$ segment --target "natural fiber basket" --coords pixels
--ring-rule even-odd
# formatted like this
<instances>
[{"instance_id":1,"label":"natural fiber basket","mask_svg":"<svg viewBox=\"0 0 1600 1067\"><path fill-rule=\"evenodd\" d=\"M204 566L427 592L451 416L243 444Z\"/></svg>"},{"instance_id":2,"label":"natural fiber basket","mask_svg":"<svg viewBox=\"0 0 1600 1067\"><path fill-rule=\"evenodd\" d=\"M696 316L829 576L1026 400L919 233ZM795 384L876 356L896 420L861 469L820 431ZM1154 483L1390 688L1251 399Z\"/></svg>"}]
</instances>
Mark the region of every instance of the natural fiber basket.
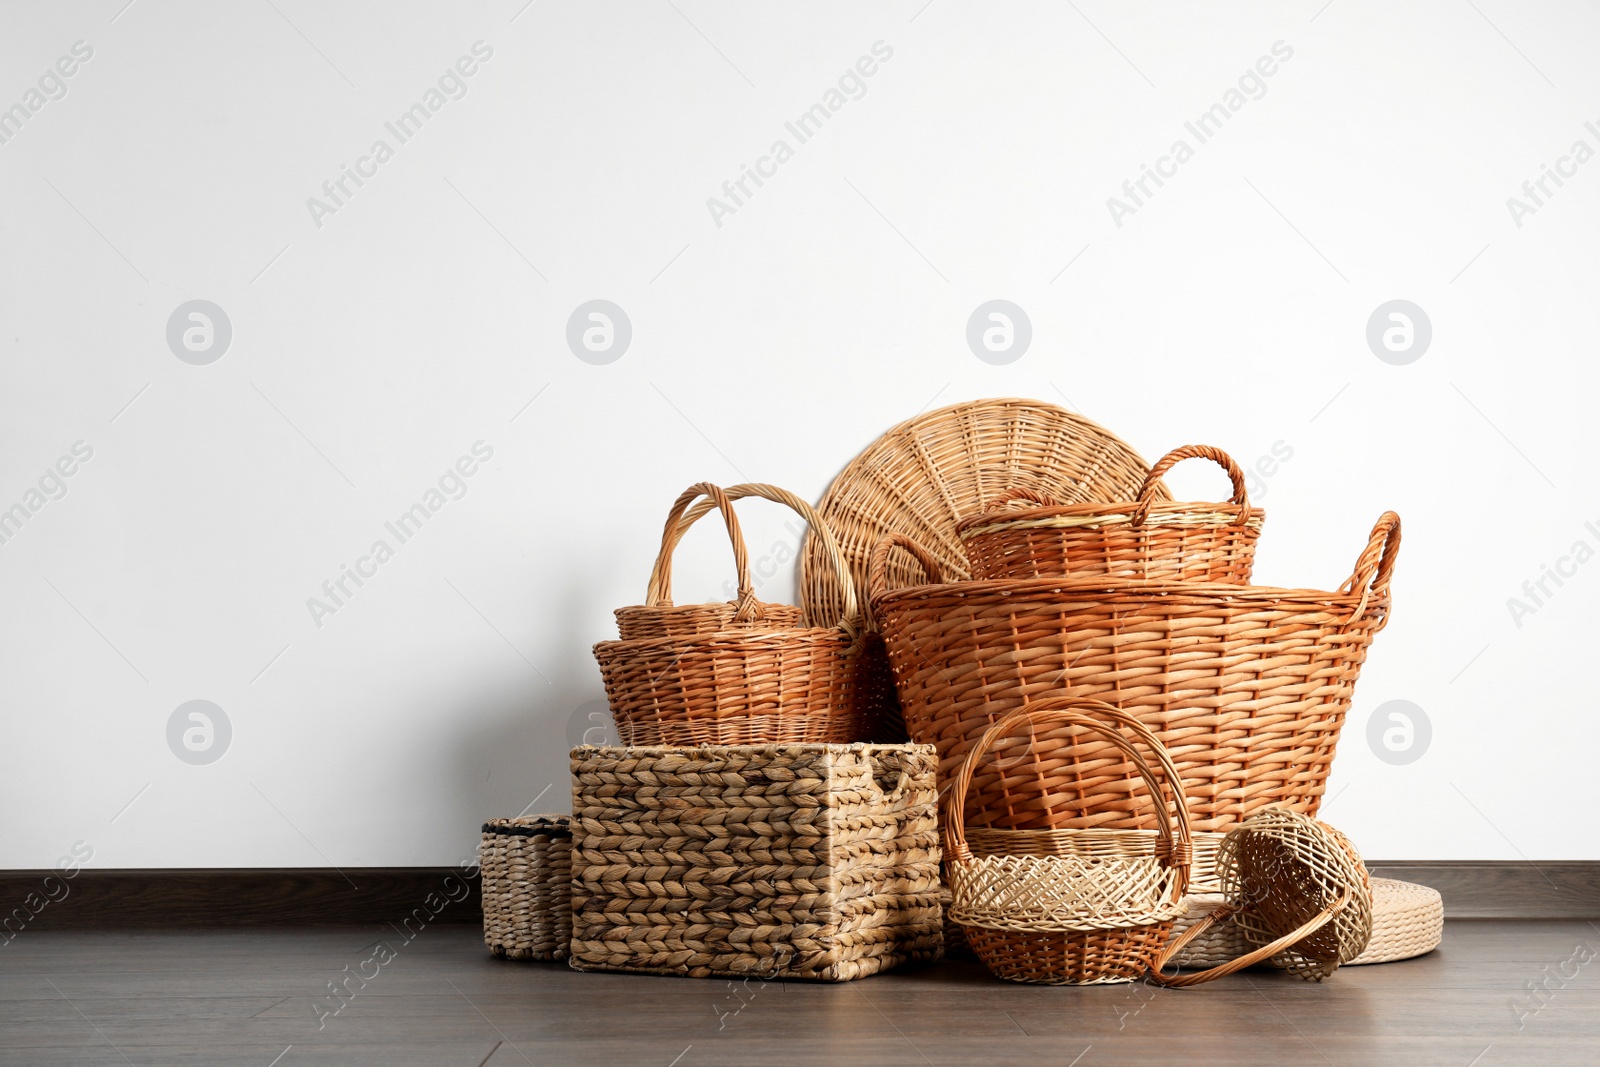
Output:
<instances>
[{"instance_id":1,"label":"natural fiber basket","mask_svg":"<svg viewBox=\"0 0 1600 1067\"><path fill-rule=\"evenodd\" d=\"M1373 917L1371 937L1365 949L1347 964L1352 966L1397 961L1423 955L1437 948L1442 941L1444 917L1442 897L1438 890L1427 886L1387 878L1371 878Z\"/></svg>"},{"instance_id":2,"label":"natural fiber basket","mask_svg":"<svg viewBox=\"0 0 1600 1067\"><path fill-rule=\"evenodd\" d=\"M1313 815L1320 803L1341 727L1371 641L1390 617L1390 585L1400 538L1400 520L1391 512L1379 518L1349 580L1337 591L1189 583L1135 583L1080 579L1047 579L931 584L891 591L885 578L889 553L898 546L912 552L931 582L939 582L938 562L908 538L887 537L876 550L872 574L873 610L884 632L907 727L913 739L939 748L942 786L950 782L978 737L1004 715L1047 696L1096 697L1115 703L1154 731L1178 766L1194 830L1225 832L1255 812L1275 804ZM1027 751L974 777L973 822L1000 828L1150 829L1148 818L1124 807L1083 811L1069 799L1092 783L1093 769L1055 757L1059 739L1051 727L1039 726Z\"/></svg>"},{"instance_id":3,"label":"natural fiber basket","mask_svg":"<svg viewBox=\"0 0 1600 1067\"><path fill-rule=\"evenodd\" d=\"M1170 976L1155 972L1153 979L1164 986L1187 987L1220 978L1264 960L1303 979L1320 981L1364 951L1372 932L1372 894L1367 870L1348 839L1328 825L1280 807L1257 813L1227 835L1217 859L1227 902L1195 923L1166 949L1166 959L1176 958L1214 926L1230 919L1252 951L1204 972Z\"/></svg>"},{"instance_id":4,"label":"natural fiber basket","mask_svg":"<svg viewBox=\"0 0 1600 1067\"><path fill-rule=\"evenodd\" d=\"M584 746L573 749L573 968L692 976L733 975L842 981L863 977L905 962L937 960L943 952L933 752L924 745L773 745L693 748Z\"/></svg>"},{"instance_id":5,"label":"natural fiber basket","mask_svg":"<svg viewBox=\"0 0 1600 1067\"><path fill-rule=\"evenodd\" d=\"M893 695L883 674L864 659L866 642L853 589L835 626L754 626L744 612L757 610L745 595L731 613L739 628L632 640L605 641L594 645L620 741L627 745L669 745L791 743L845 743L862 740ZM732 516L731 499L757 495L793 507L828 544L832 537L806 502L769 484L740 485L726 491L704 482L682 493L671 510L650 589L655 605L626 610L636 616L670 605L670 558L687 525L690 506L703 496L722 511L734 542L741 589L749 587L742 536ZM846 565L835 547L835 562L844 574Z\"/></svg>"},{"instance_id":6,"label":"natural fiber basket","mask_svg":"<svg viewBox=\"0 0 1600 1067\"><path fill-rule=\"evenodd\" d=\"M1433 888L1393 879L1373 877L1371 881L1372 932L1365 949L1345 966L1376 964L1414 958L1436 949L1442 941L1443 917L1441 894ZM1205 968L1227 963L1252 950L1242 931L1231 919L1215 922L1184 945L1169 961L1180 968ZM1185 898L1186 912L1174 925L1174 941L1183 936L1191 927L1227 904L1227 897L1220 893L1191 893ZM952 953L947 935L947 955Z\"/></svg>"},{"instance_id":7,"label":"natural fiber basket","mask_svg":"<svg viewBox=\"0 0 1600 1067\"><path fill-rule=\"evenodd\" d=\"M687 515L683 513L684 501L681 497L667 518L660 549L650 577L645 604L615 609L615 614L621 640L695 636L729 630L751 630L801 627L802 611L798 607L761 602L754 597L745 542L730 496L719 488ZM671 568L674 551L691 524L712 508L719 508L733 549L738 586L733 602L676 605L671 598Z\"/></svg>"},{"instance_id":8,"label":"natural fiber basket","mask_svg":"<svg viewBox=\"0 0 1600 1067\"><path fill-rule=\"evenodd\" d=\"M1054 404L1032 399L998 398L961 403L918 415L891 428L850 461L834 480L816 508L848 563L848 578L835 566L831 551L820 537L807 537L802 554L799 601L812 621L839 618L851 584L863 590L874 545L885 535L898 532L926 544L952 578L966 578L966 556L956 532L957 523L1007 487L1027 486L1065 503L1127 499L1139 493L1150 468L1134 449L1099 424ZM887 656L880 634L868 632L863 654L866 676L886 687L887 703L869 738L877 743L905 742L908 737L894 692ZM890 587L916 583L920 572L897 559L890 562ZM1155 498L1168 499L1166 488L1157 483Z\"/></svg>"},{"instance_id":9,"label":"natural fiber basket","mask_svg":"<svg viewBox=\"0 0 1600 1067\"><path fill-rule=\"evenodd\" d=\"M816 509L836 538L857 588L864 588L873 549L884 536L898 532L925 545L953 579L966 577L966 556L956 530L957 523L1003 491L1017 486L1032 488L1062 503L1131 499L1139 494L1151 468L1131 446L1097 423L1054 404L1032 399L997 398L966 402L924 413L890 428L853 459L833 481ZM801 603L812 619L838 618L849 590L821 539L808 538L802 554ZM918 582L920 572L896 560L890 563L889 588ZM1165 486L1157 483L1155 498L1169 499Z\"/></svg>"},{"instance_id":10,"label":"natural fiber basket","mask_svg":"<svg viewBox=\"0 0 1600 1067\"><path fill-rule=\"evenodd\" d=\"M1133 981L1158 965L1175 918L1182 913L1191 855L1189 821L1174 765L1155 736L1130 716L1099 701L1046 699L1009 714L985 731L964 759L950 790L945 828L947 863L953 902L949 916L963 927L974 952L997 977L1018 981L1078 985ZM1056 830L1050 849L976 856L968 845L965 800L979 764L995 748L997 756L1016 749L1014 731L1023 726L1050 727L1065 744L1057 746L1057 757L1100 769L1081 793L1062 800L1089 810L1128 807L1132 800L1130 775L1113 773L1130 767L1147 789L1160 829L1153 847L1135 853L1124 849L1125 841L1094 830ZM1001 738L1012 738L1012 744L996 748Z\"/></svg>"},{"instance_id":11,"label":"natural fiber basket","mask_svg":"<svg viewBox=\"0 0 1600 1067\"><path fill-rule=\"evenodd\" d=\"M1063 505L1037 490L1016 487L997 496L979 513L958 523L957 532L965 549L972 578L979 580L1099 576L1126 580L1249 583L1263 512L1249 506L1244 473L1226 452L1209 446L1191 445L1171 451L1154 465L1136 499L1124 502ZM1156 500L1155 491L1167 469L1187 458L1206 458L1223 466L1232 481L1233 495L1229 503L1178 503ZM1018 510L1018 502L1036 505Z\"/></svg>"},{"instance_id":12,"label":"natural fiber basket","mask_svg":"<svg viewBox=\"0 0 1600 1067\"><path fill-rule=\"evenodd\" d=\"M568 818L556 814L490 820L483 824L480 851L481 890L485 945L496 955L512 959L558 960L566 958L571 937L570 883L571 871L571 835Z\"/></svg>"}]
</instances>

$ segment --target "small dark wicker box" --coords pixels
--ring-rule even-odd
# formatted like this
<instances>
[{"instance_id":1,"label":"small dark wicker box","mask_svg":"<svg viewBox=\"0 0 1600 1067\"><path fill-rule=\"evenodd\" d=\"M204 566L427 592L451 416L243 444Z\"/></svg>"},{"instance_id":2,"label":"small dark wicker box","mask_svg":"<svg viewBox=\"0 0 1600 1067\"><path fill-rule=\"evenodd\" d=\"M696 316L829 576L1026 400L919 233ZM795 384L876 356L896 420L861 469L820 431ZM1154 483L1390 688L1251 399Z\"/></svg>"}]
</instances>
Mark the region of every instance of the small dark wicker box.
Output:
<instances>
[{"instance_id":1,"label":"small dark wicker box","mask_svg":"<svg viewBox=\"0 0 1600 1067\"><path fill-rule=\"evenodd\" d=\"M483 825L480 853L485 944L494 954L512 959L558 960L567 958L571 934L571 833L567 815L538 815L489 821Z\"/></svg>"},{"instance_id":2,"label":"small dark wicker box","mask_svg":"<svg viewBox=\"0 0 1600 1067\"><path fill-rule=\"evenodd\" d=\"M906 962L938 960L944 953L933 749L930 745L790 745L681 747L581 747L573 749L573 933L571 967L582 970L626 971L703 977L718 975L850 981Z\"/></svg>"}]
</instances>

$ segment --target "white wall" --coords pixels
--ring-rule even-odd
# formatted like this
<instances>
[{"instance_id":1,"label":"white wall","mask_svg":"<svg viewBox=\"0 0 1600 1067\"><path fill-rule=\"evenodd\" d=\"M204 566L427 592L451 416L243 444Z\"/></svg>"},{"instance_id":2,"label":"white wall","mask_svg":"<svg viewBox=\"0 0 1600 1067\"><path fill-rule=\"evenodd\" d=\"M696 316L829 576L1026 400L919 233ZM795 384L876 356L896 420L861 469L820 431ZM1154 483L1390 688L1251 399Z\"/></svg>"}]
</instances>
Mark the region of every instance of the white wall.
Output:
<instances>
[{"instance_id":1,"label":"white wall","mask_svg":"<svg viewBox=\"0 0 1600 1067\"><path fill-rule=\"evenodd\" d=\"M690 481L766 479L813 498L872 436L926 406L997 394L1066 401L1153 456L1188 440L1218 443L1245 461L1293 449L1256 495L1269 512L1258 581L1327 586L1345 577L1374 517L1392 506L1406 519L1394 622L1378 639L1345 734L1325 814L1377 858L1600 858L1594 822L1596 561L1517 621L1506 602L1580 541L1600 549L1600 511L1591 446L1600 162L1589 162L1518 221L1506 201L1581 140L1600 150L1599 13L1584 4L1256 5L896 5L574 4L240 4L108 0L90 5L7 5L0 40L0 106L11 106L80 40L94 52L0 149L1 506L42 504L0 548L0 682L6 726L0 757L0 867L45 867L84 840L99 867L437 864L470 855L483 817L566 807L565 752L602 689L588 646L612 633L610 608L640 599L666 505ZM995 297L1016 302L1032 320L1032 346L1009 366L980 362L964 339L971 311ZM580 362L564 341L569 314L596 297L626 309L632 345L609 366ZM1432 345L1409 366L1380 362L1365 340L1368 316L1394 298L1426 309ZM223 708L233 733L221 760L190 766L168 747L168 719L196 698ZM223 308L233 336L220 360L192 366L167 344L168 317L195 298ZM1367 743L1368 718L1391 699L1424 708L1433 738L1419 759L1392 766ZM384 530L480 440L493 455L406 545ZM881 40L893 54L805 145L784 129ZM384 129L481 40L493 53L407 144ZM1281 41L1293 53L1205 145L1184 129ZM314 622L306 601L382 537L396 552L337 612ZM719 226L706 202L781 137L795 155ZM1106 201L1183 138L1195 155L1119 227ZM728 558L709 525L685 548L679 599L720 593ZM314 219L306 201L383 138L394 154L333 213ZM91 450L55 500L26 494L78 441ZM788 538L775 507L746 510L754 554L770 554ZM1178 493L1209 494L1219 479L1203 469L1171 479Z\"/></svg>"}]
</instances>

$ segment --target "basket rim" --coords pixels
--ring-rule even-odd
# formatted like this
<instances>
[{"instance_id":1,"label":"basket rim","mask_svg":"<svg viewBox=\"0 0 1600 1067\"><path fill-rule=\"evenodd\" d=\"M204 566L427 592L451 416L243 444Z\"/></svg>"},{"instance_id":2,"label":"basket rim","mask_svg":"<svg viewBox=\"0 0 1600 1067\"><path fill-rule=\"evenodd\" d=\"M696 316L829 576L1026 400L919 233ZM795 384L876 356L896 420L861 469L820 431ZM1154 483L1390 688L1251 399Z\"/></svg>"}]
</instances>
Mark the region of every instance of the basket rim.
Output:
<instances>
[{"instance_id":1,"label":"basket rim","mask_svg":"<svg viewBox=\"0 0 1600 1067\"><path fill-rule=\"evenodd\" d=\"M861 635L853 635L840 626L827 627L758 628L721 630L692 635L671 635L643 638L613 638L597 642L591 647L594 654L630 651L695 651L701 648L735 650L740 646L761 647L777 644L815 644L836 643L844 650L861 640Z\"/></svg>"},{"instance_id":2,"label":"basket rim","mask_svg":"<svg viewBox=\"0 0 1600 1067\"><path fill-rule=\"evenodd\" d=\"M1099 575L1019 579L991 579L917 585L888 590L872 598L875 614L882 606L947 599L968 600L986 598L998 601L1056 598L1083 599L1087 598L1207 606L1226 606L1231 602L1256 605L1272 602L1327 603L1358 605L1364 600L1369 608L1387 606L1391 600L1390 592L1343 592L1337 590L1161 580L1114 579Z\"/></svg>"},{"instance_id":3,"label":"basket rim","mask_svg":"<svg viewBox=\"0 0 1600 1067\"><path fill-rule=\"evenodd\" d=\"M966 540L987 533L1030 528L1056 529L1114 527L1133 527L1132 514L1139 506L1137 501L1084 503L1037 507L971 515L959 521L956 526L957 537ZM1144 526L1194 525L1199 526L1236 526L1241 512L1246 514L1245 528L1259 532L1264 523L1265 511L1257 507L1245 507L1227 502L1220 503L1157 501L1151 504ZM1058 523L1051 520L1075 519L1083 521Z\"/></svg>"},{"instance_id":4,"label":"basket rim","mask_svg":"<svg viewBox=\"0 0 1600 1067\"><path fill-rule=\"evenodd\" d=\"M529 837L537 836L566 837L571 836L570 815L533 815L488 820L482 824L481 833L496 836Z\"/></svg>"},{"instance_id":5,"label":"basket rim","mask_svg":"<svg viewBox=\"0 0 1600 1067\"><path fill-rule=\"evenodd\" d=\"M619 745L575 745L569 752L569 759L592 758L603 755L614 759L621 753L697 756L726 759L748 755L789 755L819 753L840 754L893 751L937 757L937 746L912 742L888 743L854 742L848 743L826 742L779 742L770 744L738 745L705 744L688 746L652 745L635 746Z\"/></svg>"}]
</instances>

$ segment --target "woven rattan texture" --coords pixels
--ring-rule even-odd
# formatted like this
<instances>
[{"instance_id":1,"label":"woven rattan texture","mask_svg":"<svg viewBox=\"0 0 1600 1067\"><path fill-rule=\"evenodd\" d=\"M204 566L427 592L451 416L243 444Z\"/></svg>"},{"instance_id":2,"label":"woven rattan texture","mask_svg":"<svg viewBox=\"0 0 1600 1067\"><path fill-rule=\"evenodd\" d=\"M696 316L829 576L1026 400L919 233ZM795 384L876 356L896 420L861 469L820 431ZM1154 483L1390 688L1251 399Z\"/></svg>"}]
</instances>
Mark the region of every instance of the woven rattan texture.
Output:
<instances>
[{"instance_id":1,"label":"woven rattan texture","mask_svg":"<svg viewBox=\"0 0 1600 1067\"><path fill-rule=\"evenodd\" d=\"M971 577L978 580L1096 576L1126 580L1205 582L1245 584L1249 581L1264 513L1249 506L1243 472L1225 452L1210 446L1192 445L1173 450L1155 464L1137 498L1122 502L1063 505L1033 490L1014 489L989 502L981 513L962 519L956 531L963 544ZM1190 458L1206 458L1219 464L1229 473L1234 493L1229 503L1157 503L1154 493L1162 475L1177 463Z\"/></svg>"},{"instance_id":2,"label":"woven rattan texture","mask_svg":"<svg viewBox=\"0 0 1600 1067\"><path fill-rule=\"evenodd\" d=\"M1334 906L1341 893L1348 893L1351 899L1328 923L1271 958L1271 963L1301 978L1320 981L1361 954L1370 939L1373 924L1371 879L1355 848L1340 832L1307 816L1276 808L1257 813L1226 837L1216 859L1224 893L1238 910L1232 921L1252 948L1267 945Z\"/></svg>"},{"instance_id":3,"label":"woven rattan texture","mask_svg":"<svg viewBox=\"0 0 1600 1067\"><path fill-rule=\"evenodd\" d=\"M790 506L810 522L817 521L809 505L783 489L755 483L722 489L704 482L680 494L669 515L645 605L619 610L619 625L638 633L648 625L673 629L667 637L599 642L594 647L620 740L626 745L667 745L795 743L845 743L865 740L894 703L890 680L862 625L853 589L846 597L836 625L796 626L798 609L759 604L751 595L745 548L730 502L749 496L760 496ZM720 509L733 544L741 592L738 601L684 611L670 605L671 555L689 526L713 507ZM738 626L704 633L689 626L713 625L723 615ZM835 548L833 558L837 571L844 574L845 562ZM831 544L827 529L820 529L819 543Z\"/></svg>"},{"instance_id":4,"label":"woven rattan texture","mask_svg":"<svg viewBox=\"0 0 1600 1067\"><path fill-rule=\"evenodd\" d=\"M975 953L996 976L1016 981L1079 985L1130 981L1157 967L1175 919L1181 914L1193 847L1176 768L1153 735L1129 715L1101 702L1056 699L1008 715L982 734L951 784L946 822L947 869L952 895L951 918L962 926ZM1002 738L1011 737L1023 727L1047 725L1075 730L1073 747L1113 748L1133 769L1128 778L1148 790L1161 820L1160 834L1151 836L1065 829L1040 832L985 831L986 855L975 855L967 839L965 801L975 773ZM1126 799L1126 790L1104 789L1075 799L1087 809ZM1020 851L1001 851L1007 841L1015 842ZM1071 758L1073 751L1063 748L1061 758Z\"/></svg>"},{"instance_id":5,"label":"woven rattan texture","mask_svg":"<svg viewBox=\"0 0 1600 1067\"><path fill-rule=\"evenodd\" d=\"M1254 812L1275 805L1312 815L1320 804L1336 745L1368 647L1390 617L1389 587L1400 535L1398 516L1380 518L1350 580L1338 591L1173 583L1150 586L1086 580L986 581L887 589L884 562L906 543L887 538L874 555L873 610L883 631L910 737L939 748L941 785L948 783L980 733L1005 714L1053 695L1102 698L1132 713L1154 731L1179 768L1195 831L1227 831ZM968 817L974 824L1002 827L1151 828L1152 812L1131 796L1087 811L1074 799L1127 778L1124 769L1091 758L1063 759L1057 753L1071 733L1060 727L1041 726L1004 749L977 775ZM934 561L923 551L918 565L933 570Z\"/></svg>"},{"instance_id":6,"label":"woven rattan texture","mask_svg":"<svg viewBox=\"0 0 1600 1067\"><path fill-rule=\"evenodd\" d=\"M890 429L850 462L831 484L817 509L837 539L858 588L864 588L871 553L882 536L898 532L927 545L953 578L966 578L966 554L956 533L956 523L1011 487L1030 487L1062 503L1134 499L1151 468L1132 448L1100 425L1048 402L1022 399L990 399L954 405L917 416ZM802 604L811 618L836 618L843 605L844 589L819 539L808 537L803 551L801 581ZM891 588L920 582L917 570L896 560L887 578ZM1169 500L1165 487L1157 484L1156 499Z\"/></svg>"},{"instance_id":7,"label":"woven rattan texture","mask_svg":"<svg viewBox=\"0 0 1600 1067\"><path fill-rule=\"evenodd\" d=\"M485 945L496 955L514 959L559 960L567 957L571 934L570 883L571 838L567 816L538 816L491 820L483 826L480 848L481 889Z\"/></svg>"},{"instance_id":8,"label":"woven rattan texture","mask_svg":"<svg viewBox=\"0 0 1600 1067\"><path fill-rule=\"evenodd\" d=\"M774 746L674 748L579 747L572 752L574 807L572 967L695 976L724 975L846 980L863 977L903 963L939 959L943 950L933 750L924 746Z\"/></svg>"},{"instance_id":9,"label":"woven rattan texture","mask_svg":"<svg viewBox=\"0 0 1600 1067\"><path fill-rule=\"evenodd\" d=\"M1413 958L1438 948L1443 936L1443 911L1441 895L1433 888L1392 879L1371 878L1372 906L1372 932L1366 948L1345 966L1367 965ZM1180 968L1203 968L1222 965L1246 953L1252 947L1232 919L1214 925L1182 949L1171 961ZM1192 893L1185 899L1186 913L1177 920L1173 932L1174 940L1184 934L1189 928L1224 905L1228 899L1220 893Z\"/></svg>"}]
</instances>

